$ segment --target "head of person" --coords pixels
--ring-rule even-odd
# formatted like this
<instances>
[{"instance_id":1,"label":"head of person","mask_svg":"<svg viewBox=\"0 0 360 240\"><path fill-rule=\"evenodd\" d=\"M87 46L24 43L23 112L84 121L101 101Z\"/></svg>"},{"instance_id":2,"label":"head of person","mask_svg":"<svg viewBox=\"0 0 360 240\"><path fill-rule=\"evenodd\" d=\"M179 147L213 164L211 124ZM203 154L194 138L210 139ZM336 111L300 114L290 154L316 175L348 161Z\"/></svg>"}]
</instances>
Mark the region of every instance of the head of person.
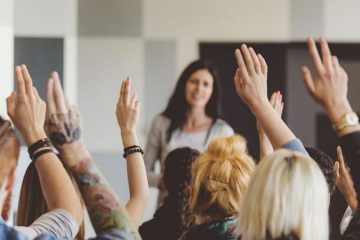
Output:
<instances>
[{"instance_id":1,"label":"head of person","mask_svg":"<svg viewBox=\"0 0 360 240\"><path fill-rule=\"evenodd\" d=\"M246 194L241 206L241 216L239 222L239 232L244 240L280 239L284 237L292 236L296 239L328 239L328 205L329 201L328 194L328 188L323 174L318 166L310 157L297 152L281 149L276 151L261 161L254 173Z\"/></svg>"},{"instance_id":2,"label":"head of person","mask_svg":"<svg viewBox=\"0 0 360 240\"><path fill-rule=\"evenodd\" d=\"M196 158L200 155L199 151L186 147L184 148L179 148L172 151L168 154L165 160L165 169L163 178L164 184L168 192L168 196L164 201L173 201L175 209L180 220L180 224L176 234L179 236L193 225L194 221L194 217L190 210L189 203L190 188L191 178L191 173L192 165Z\"/></svg>"},{"instance_id":3,"label":"head of person","mask_svg":"<svg viewBox=\"0 0 360 240\"><path fill-rule=\"evenodd\" d=\"M253 172L255 167L254 160L247 154L246 140L241 136L236 135L228 137L217 137L212 140L204 153L200 155L198 159L193 163L190 202L191 211L197 216L204 217L210 220L221 220L229 217L238 215L239 211L239 205L245 194Z\"/></svg>"},{"instance_id":4,"label":"head of person","mask_svg":"<svg viewBox=\"0 0 360 240\"><path fill-rule=\"evenodd\" d=\"M310 147L305 147L307 152L310 156L318 165L323 173L329 188L329 193L332 194L335 192L336 186L336 175L333 169L335 161L328 155L324 152L319 149Z\"/></svg>"},{"instance_id":5,"label":"head of person","mask_svg":"<svg viewBox=\"0 0 360 240\"><path fill-rule=\"evenodd\" d=\"M171 124L168 130L168 138L174 130L182 125L186 119L187 112L193 108L203 108L208 116L214 119L218 118L220 114L219 112L220 104L220 93L217 73L214 66L206 60L199 59L189 64L181 74L178 80L175 88L165 110L162 114L171 120Z\"/></svg>"},{"instance_id":6,"label":"head of person","mask_svg":"<svg viewBox=\"0 0 360 240\"><path fill-rule=\"evenodd\" d=\"M15 181L15 172L19 155L20 145L10 122L0 117L0 207L2 211L2 218L7 220L10 208L10 206L12 191Z\"/></svg>"},{"instance_id":7,"label":"head of person","mask_svg":"<svg viewBox=\"0 0 360 240\"><path fill-rule=\"evenodd\" d=\"M16 224L19 226L29 226L38 218L42 215L50 211L48 207L44 196L42 190L40 182L38 173L35 166L34 162L31 162L26 170L21 187L18 205L16 220ZM83 205L84 203L80 191L76 182L75 178L72 173L65 168L67 171L78 195ZM80 226L76 239L80 240L84 239L85 233L84 222Z\"/></svg>"}]
</instances>

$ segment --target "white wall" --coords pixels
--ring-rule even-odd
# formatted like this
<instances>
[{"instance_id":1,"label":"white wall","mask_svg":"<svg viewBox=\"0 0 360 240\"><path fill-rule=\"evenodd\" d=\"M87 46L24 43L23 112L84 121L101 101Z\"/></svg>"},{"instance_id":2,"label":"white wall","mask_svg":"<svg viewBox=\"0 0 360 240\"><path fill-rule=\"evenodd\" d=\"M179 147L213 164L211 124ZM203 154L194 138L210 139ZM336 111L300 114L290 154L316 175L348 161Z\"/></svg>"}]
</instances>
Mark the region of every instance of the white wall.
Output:
<instances>
[{"instance_id":1,"label":"white wall","mask_svg":"<svg viewBox=\"0 0 360 240\"><path fill-rule=\"evenodd\" d=\"M66 95L70 98L71 102L75 104L77 103L77 1L69 0L64 0L60 1L56 0L13 0L14 2L15 13L14 22L14 31L16 37L39 37L43 38L60 37L64 38L64 86Z\"/></svg>"},{"instance_id":2,"label":"white wall","mask_svg":"<svg viewBox=\"0 0 360 240\"><path fill-rule=\"evenodd\" d=\"M14 54L13 50L14 42L14 31L13 25L14 11L13 0L2 0L0 3L0 54L0 80L1 84L0 91L0 115L6 118L6 105L5 101L6 97L10 94L13 88L13 62Z\"/></svg>"}]
</instances>

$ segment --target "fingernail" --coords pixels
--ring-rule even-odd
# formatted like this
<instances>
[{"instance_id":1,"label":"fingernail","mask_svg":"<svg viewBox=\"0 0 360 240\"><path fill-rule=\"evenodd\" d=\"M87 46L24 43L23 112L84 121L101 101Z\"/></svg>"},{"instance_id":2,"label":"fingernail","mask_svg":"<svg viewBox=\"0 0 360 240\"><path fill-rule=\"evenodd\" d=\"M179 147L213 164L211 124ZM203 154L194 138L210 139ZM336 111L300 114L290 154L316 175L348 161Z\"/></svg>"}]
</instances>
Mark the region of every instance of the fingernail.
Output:
<instances>
[{"instance_id":1,"label":"fingernail","mask_svg":"<svg viewBox=\"0 0 360 240\"><path fill-rule=\"evenodd\" d=\"M20 66L16 66L16 70L20 70Z\"/></svg>"}]
</instances>

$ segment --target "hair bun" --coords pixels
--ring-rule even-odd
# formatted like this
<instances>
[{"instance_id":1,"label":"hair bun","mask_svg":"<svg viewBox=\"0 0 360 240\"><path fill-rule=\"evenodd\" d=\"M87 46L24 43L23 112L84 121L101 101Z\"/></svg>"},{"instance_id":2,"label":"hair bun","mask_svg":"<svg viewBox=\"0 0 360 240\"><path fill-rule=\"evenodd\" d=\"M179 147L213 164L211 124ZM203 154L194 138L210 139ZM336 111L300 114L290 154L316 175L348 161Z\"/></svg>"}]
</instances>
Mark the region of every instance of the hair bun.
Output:
<instances>
[{"instance_id":1,"label":"hair bun","mask_svg":"<svg viewBox=\"0 0 360 240\"><path fill-rule=\"evenodd\" d=\"M227 137L217 137L213 138L211 142L209 144L205 152L205 154L209 154L210 155L214 158L222 159L226 159L227 157L235 155L240 156L244 154L245 153L247 153L246 142L245 138L239 135L233 135L235 136Z\"/></svg>"}]
</instances>

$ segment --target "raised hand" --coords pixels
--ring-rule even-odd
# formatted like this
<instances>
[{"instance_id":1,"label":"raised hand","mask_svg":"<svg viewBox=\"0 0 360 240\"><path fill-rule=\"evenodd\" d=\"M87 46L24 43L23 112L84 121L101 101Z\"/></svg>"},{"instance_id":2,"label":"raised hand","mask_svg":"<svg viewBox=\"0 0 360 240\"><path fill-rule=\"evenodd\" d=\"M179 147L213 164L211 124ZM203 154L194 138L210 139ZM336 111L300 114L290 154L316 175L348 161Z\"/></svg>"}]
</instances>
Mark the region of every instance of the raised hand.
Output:
<instances>
[{"instance_id":1,"label":"raised hand","mask_svg":"<svg viewBox=\"0 0 360 240\"><path fill-rule=\"evenodd\" d=\"M313 38L309 37L307 41L309 52L315 71L315 77L312 76L308 67L304 66L302 68L303 79L308 90L313 99L321 105L328 114L329 118L333 123L337 121L346 113L352 111L347 97L348 89L348 77L345 71L341 66L336 56L332 56L327 41L323 38L320 39L321 59Z\"/></svg>"},{"instance_id":2,"label":"raised hand","mask_svg":"<svg viewBox=\"0 0 360 240\"><path fill-rule=\"evenodd\" d=\"M270 155L273 151L273 147L262 126L260 122L258 120L257 122L257 127L259 138L259 140L260 160L264 159L266 156ZM281 95L280 91L277 91L272 94L272 95L270 99L270 103L273 108L277 114L281 117L283 110L284 104L282 100L282 93Z\"/></svg>"},{"instance_id":3,"label":"raised hand","mask_svg":"<svg viewBox=\"0 0 360 240\"><path fill-rule=\"evenodd\" d=\"M17 90L11 93L11 95L6 99L7 105L7 111L9 116L14 124L16 128L18 128L27 146L29 146L34 143L38 140L46 137L43 127L44 126L46 106L45 102L40 98L36 89L32 84L32 80L30 75L25 65L20 66L22 67L17 66L15 71L16 75Z\"/></svg>"},{"instance_id":4,"label":"raised hand","mask_svg":"<svg viewBox=\"0 0 360 240\"><path fill-rule=\"evenodd\" d=\"M271 105L267 96L267 76L268 68L264 58L260 54L256 54L252 48L248 48L244 43L241 47L241 51L237 48L235 52L238 66L234 79L236 90L241 99L246 103L255 116L257 120L262 126L273 147L276 149L281 147L291 141L296 139L295 135L294 135ZM306 151L303 147L300 151Z\"/></svg>"},{"instance_id":5,"label":"raised hand","mask_svg":"<svg viewBox=\"0 0 360 240\"><path fill-rule=\"evenodd\" d=\"M72 106L64 95L61 85L59 77L57 72L53 72L50 77L47 83L46 94L47 109L46 113L45 130L47 134L59 152L63 161L68 165L72 166L76 164L78 159L80 159L79 154L87 155L87 153L82 153L86 150L81 138L82 132L82 127L80 115L76 108Z\"/></svg>"},{"instance_id":6,"label":"raised hand","mask_svg":"<svg viewBox=\"0 0 360 240\"><path fill-rule=\"evenodd\" d=\"M337 160L334 165L334 170L336 174L336 185L337 187L343 195L348 204L354 213L356 210L358 205L356 193L355 191L353 182L350 174L346 166L342 152L341 147L337 146Z\"/></svg>"},{"instance_id":7,"label":"raised hand","mask_svg":"<svg viewBox=\"0 0 360 240\"><path fill-rule=\"evenodd\" d=\"M241 51L237 48L235 52L238 66L234 79L237 93L241 98L249 107L252 111L263 104L268 102L267 93L267 76L268 68L264 58L260 54L256 54L254 50L250 47L249 49L244 43L241 47Z\"/></svg>"},{"instance_id":8,"label":"raised hand","mask_svg":"<svg viewBox=\"0 0 360 240\"><path fill-rule=\"evenodd\" d=\"M279 116L281 117L282 115L283 110L284 106L283 97L280 91L278 91L273 93L270 99L270 103Z\"/></svg>"},{"instance_id":9,"label":"raised hand","mask_svg":"<svg viewBox=\"0 0 360 240\"><path fill-rule=\"evenodd\" d=\"M119 126L120 127L124 145L125 147L129 145L126 135L131 134L135 134L136 128L137 122L138 124L139 115L140 103L136 94L130 96L131 84L131 80L128 76L126 79L122 81L120 93L116 108L116 115Z\"/></svg>"}]
</instances>

